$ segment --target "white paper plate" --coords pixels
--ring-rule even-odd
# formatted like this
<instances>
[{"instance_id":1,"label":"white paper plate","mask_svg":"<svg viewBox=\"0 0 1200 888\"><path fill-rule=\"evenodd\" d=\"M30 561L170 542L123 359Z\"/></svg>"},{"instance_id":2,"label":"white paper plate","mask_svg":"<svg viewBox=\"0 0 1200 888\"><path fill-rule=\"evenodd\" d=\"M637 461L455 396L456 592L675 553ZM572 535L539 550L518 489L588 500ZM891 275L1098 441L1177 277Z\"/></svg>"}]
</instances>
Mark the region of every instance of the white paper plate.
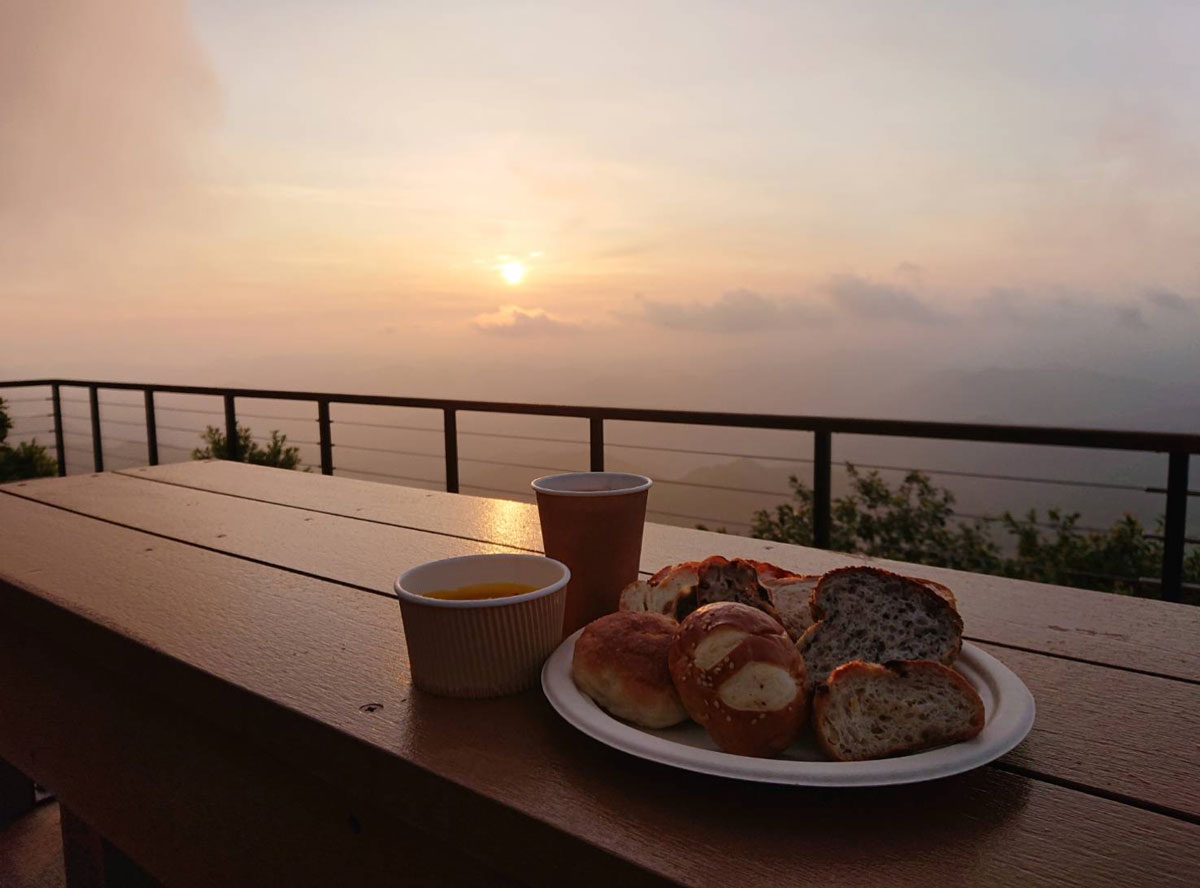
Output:
<instances>
[{"instance_id":1,"label":"white paper plate","mask_svg":"<svg viewBox=\"0 0 1200 888\"><path fill-rule=\"evenodd\" d=\"M985 705L986 720L984 730L971 740L906 756L862 762L831 762L810 738L800 741L775 760L734 755L720 751L702 727L690 721L666 730L644 729L610 716L575 687L571 674L572 656L579 631L565 640L547 660L542 671L542 687L549 702L564 719L584 733L608 745L641 758L697 772L751 781L812 786L874 786L925 781L967 771L992 761L1017 746L1031 730L1035 714L1034 698L1020 679L1004 665L975 646L965 643L954 667L977 689Z\"/></svg>"}]
</instances>

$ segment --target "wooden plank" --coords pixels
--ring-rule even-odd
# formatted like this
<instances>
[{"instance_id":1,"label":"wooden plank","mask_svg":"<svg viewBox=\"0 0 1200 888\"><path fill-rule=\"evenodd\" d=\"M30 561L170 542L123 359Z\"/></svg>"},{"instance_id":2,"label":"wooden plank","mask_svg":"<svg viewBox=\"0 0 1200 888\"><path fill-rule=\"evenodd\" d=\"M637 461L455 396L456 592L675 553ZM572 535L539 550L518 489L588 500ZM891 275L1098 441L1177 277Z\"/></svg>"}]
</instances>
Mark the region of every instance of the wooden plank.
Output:
<instances>
[{"instance_id":1,"label":"wooden plank","mask_svg":"<svg viewBox=\"0 0 1200 888\"><path fill-rule=\"evenodd\" d=\"M569 878L584 884L611 884L637 873L687 884L792 883L816 879L825 884L1010 884L1015 876L1047 884L1187 884L1200 846L1200 826L990 768L913 787L843 792L760 786L693 775L632 759L582 737L553 714L538 691L493 701L453 701L421 694L409 687L398 610L388 600L180 544L143 535L11 497L0 497L0 634L0 661L8 663L0 679L0 750L22 766L46 767L51 750L39 748L32 763L15 756L49 728L57 702L43 680L71 689L70 706L93 705L54 741L56 789L107 832L107 820L68 793L90 778L118 794L127 779L176 773L158 758L93 767L76 725L112 732L104 748L116 749L147 724L176 738L153 736L144 754L187 746L189 756L207 755L186 738L203 737L205 724L236 737L230 748L254 750L346 793L345 805L371 798L385 818L376 828L392 832L416 823L443 841L459 843L510 875L551 885ZM179 784L205 800L213 768L202 766ZM309 809L287 794L271 800L284 813ZM156 797L149 789L123 801L126 813ZM137 858L137 836L111 836ZM71 657L80 663L56 679L52 667ZM124 684L91 687L111 670ZM7 654L33 632L39 637L18 654ZM305 786L294 774L271 787ZM721 848L721 854L696 854L696 848ZM167 875L142 857L153 875ZM229 803L214 798L213 812ZM864 832L871 822L889 826Z\"/></svg>"},{"instance_id":2,"label":"wooden plank","mask_svg":"<svg viewBox=\"0 0 1200 888\"><path fill-rule=\"evenodd\" d=\"M178 700L145 692L137 679L123 678L47 636L25 637L0 626L0 712L4 726L0 742L10 744L61 791L63 844L69 886L129 888L166 883L174 888L272 885L307 886L395 884L401 876L411 884L513 885L511 880L415 824L407 826L365 799L352 800L344 790L285 764L230 731L197 716ZM105 839L111 839L137 858L136 866ZM91 824L103 825L105 838Z\"/></svg>"},{"instance_id":3,"label":"wooden plank","mask_svg":"<svg viewBox=\"0 0 1200 888\"><path fill-rule=\"evenodd\" d=\"M139 482L108 473L64 478L59 486L24 482L10 486L7 492L153 532L168 537L337 580L391 596L395 578L407 568L421 562L458 555L513 551L503 546L459 539L383 524L375 524L176 487Z\"/></svg>"},{"instance_id":4,"label":"wooden plank","mask_svg":"<svg viewBox=\"0 0 1200 888\"><path fill-rule=\"evenodd\" d=\"M1041 705L1041 714L1028 745L1009 757L1009 761L1038 774L1109 793L1135 797L1157 807L1200 819L1200 788L1194 779L1194 736L1200 736L1200 686L1002 648L991 648L992 653L1020 673ZM415 561L475 551L481 544L280 507L256 501L240 501L203 491L98 475L33 487L40 501L57 503L91 515L161 532L177 539L254 557L266 563L306 571L334 580L389 592L394 576L406 565L395 558L412 555Z\"/></svg>"},{"instance_id":5,"label":"wooden plank","mask_svg":"<svg viewBox=\"0 0 1200 888\"><path fill-rule=\"evenodd\" d=\"M1192 681L1200 681L1200 608L1116 595L863 557L657 524L647 524L641 567L650 573L667 564L716 553L774 561L792 570L817 573L847 564L870 563L939 580L955 590L970 638ZM313 475L282 476L275 470L219 460L128 470L125 474L309 509L463 536L471 539L540 550L540 534L535 506L518 503ZM49 480L34 483L45 487Z\"/></svg>"},{"instance_id":6,"label":"wooden plank","mask_svg":"<svg viewBox=\"0 0 1200 888\"><path fill-rule=\"evenodd\" d=\"M1002 760L1007 764L1097 791L1147 801L1200 823L1200 782L1196 778L1200 755L1196 742L1200 735L1200 686L984 644L980 646L1015 671L1026 683L1037 701L1037 721L1027 740Z\"/></svg>"}]
</instances>

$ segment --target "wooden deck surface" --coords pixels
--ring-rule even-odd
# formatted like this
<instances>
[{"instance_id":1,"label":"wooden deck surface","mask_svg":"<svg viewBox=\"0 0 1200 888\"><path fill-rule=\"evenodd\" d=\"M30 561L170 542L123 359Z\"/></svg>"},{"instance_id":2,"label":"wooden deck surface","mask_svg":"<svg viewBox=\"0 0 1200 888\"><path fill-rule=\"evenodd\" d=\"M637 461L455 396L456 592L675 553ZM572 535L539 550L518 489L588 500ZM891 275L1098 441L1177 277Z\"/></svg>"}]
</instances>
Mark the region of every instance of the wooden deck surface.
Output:
<instances>
[{"instance_id":1,"label":"wooden deck surface","mask_svg":"<svg viewBox=\"0 0 1200 888\"><path fill-rule=\"evenodd\" d=\"M69 805L168 885L259 884L265 877L297 885L449 870L462 883L696 884L1193 884L1200 839L1200 609L935 569L903 568L948 583L959 598L968 636L1019 673L1038 701L1038 720L1025 743L993 765L932 783L883 789L838 791L753 785L691 774L636 760L594 742L562 722L537 691L492 701L447 701L412 690L393 580L408 565L448 555L540 548L536 511L527 505L211 461L0 486L0 754L56 790ZM810 572L860 560L834 553L648 524L642 569L715 553L754 556Z\"/></svg>"}]
</instances>

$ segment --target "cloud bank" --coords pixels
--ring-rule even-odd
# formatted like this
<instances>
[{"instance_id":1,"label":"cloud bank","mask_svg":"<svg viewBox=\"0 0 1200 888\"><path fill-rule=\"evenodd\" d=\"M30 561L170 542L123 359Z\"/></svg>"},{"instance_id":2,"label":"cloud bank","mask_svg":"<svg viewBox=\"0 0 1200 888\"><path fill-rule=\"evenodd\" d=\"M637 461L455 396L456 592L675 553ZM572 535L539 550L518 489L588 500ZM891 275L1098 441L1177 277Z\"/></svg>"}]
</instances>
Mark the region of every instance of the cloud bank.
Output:
<instances>
[{"instance_id":1,"label":"cloud bank","mask_svg":"<svg viewBox=\"0 0 1200 888\"><path fill-rule=\"evenodd\" d=\"M476 329L489 334L512 336L524 336L577 330L579 325L556 316L541 308L526 308L516 305L501 306L496 312L480 314L474 317L471 323Z\"/></svg>"}]
</instances>

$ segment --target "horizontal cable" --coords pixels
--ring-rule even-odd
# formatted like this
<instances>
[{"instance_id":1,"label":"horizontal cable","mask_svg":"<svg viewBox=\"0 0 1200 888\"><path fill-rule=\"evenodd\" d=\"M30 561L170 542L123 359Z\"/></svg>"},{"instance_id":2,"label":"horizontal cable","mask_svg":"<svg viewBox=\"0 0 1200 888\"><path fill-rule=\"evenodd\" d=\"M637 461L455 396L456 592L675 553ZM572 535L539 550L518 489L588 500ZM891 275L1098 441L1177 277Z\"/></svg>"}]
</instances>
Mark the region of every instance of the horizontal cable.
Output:
<instances>
[{"instance_id":1,"label":"horizontal cable","mask_svg":"<svg viewBox=\"0 0 1200 888\"><path fill-rule=\"evenodd\" d=\"M996 480L1122 490L1137 492L1166 492L1137 485L1085 481L1076 479L1059 479L1036 476L1015 476L932 468L923 468L845 461L836 461L831 464L843 467L850 465L860 468L889 471L919 472L928 474ZM735 452L710 451L613 442L607 442L606 446L666 452L753 459L811 464L813 459L775 455Z\"/></svg>"},{"instance_id":2,"label":"horizontal cable","mask_svg":"<svg viewBox=\"0 0 1200 888\"><path fill-rule=\"evenodd\" d=\"M213 416L217 416L222 414L221 408L215 408L204 410L158 406L156 403L155 408L156 412L189 413Z\"/></svg>"},{"instance_id":3,"label":"horizontal cable","mask_svg":"<svg viewBox=\"0 0 1200 888\"><path fill-rule=\"evenodd\" d=\"M431 458L440 460L444 460L444 455L439 453L414 452L397 450L378 450L377 452L400 456ZM348 450L352 449L376 451L376 449L349 445L334 445L340 449L344 449Z\"/></svg>"},{"instance_id":4,"label":"horizontal cable","mask_svg":"<svg viewBox=\"0 0 1200 888\"><path fill-rule=\"evenodd\" d=\"M49 418L53 417L53 413L43 414L10 414L8 414L10 421L17 421L25 419L44 418Z\"/></svg>"},{"instance_id":5,"label":"horizontal cable","mask_svg":"<svg viewBox=\"0 0 1200 888\"><path fill-rule=\"evenodd\" d=\"M606 442L606 447L615 447L676 453L757 459L795 463L812 463L813 459L797 458L799 457L733 452L711 451L635 444L619 442Z\"/></svg>"},{"instance_id":6,"label":"horizontal cable","mask_svg":"<svg viewBox=\"0 0 1200 888\"><path fill-rule=\"evenodd\" d=\"M662 479L654 478L654 483L725 491L783 497L790 497L794 494L790 491L765 490L752 488L744 488L685 481L672 479Z\"/></svg>"},{"instance_id":7,"label":"horizontal cable","mask_svg":"<svg viewBox=\"0 0 1200 888\"><path fill-rule=\"evenodd\" d=\"M747 527L751 527L752 523L729 519L700 516L678 513L668 511L647 509L647 513L703 522L714 524L732 524Z\"/></svg>"},{"instance_id":8,"label":"horizontal cable","mask_svg":"<svg viewBox=\"0 0 1200 888\"><path fill-rule=\"evenodd\" d=\"M460 431L459 434L464 435L487 437L492 437L516 440L524 440L553 443L560 443L586 445L590 443L586 440L533 436L499 433L472 431Z\"/></svg>"},{"instance_id":9,"label":"horizontal cable","mask_svg":"<svg viewBox=\"0 0 1200 888\"><path fill-rule=\"evenodd\" d=\"M104 417L101 421L103 425L110 425L110 424L131 426L140 427L145 427L145 421L123 421L115 420Z\"/></svg>"},{"instance_id":10,"label":"horizontal cable","mask_svg":"<svg viewBox=\"0 0 1200 888\"><path fill-rule=\"evenodd\" d=\"M550 443L561 443L585 445L589 443L585 440L511 434L463 430L459 430L458 434L464 436L490 437L517 440L523 440ZM440 433L444 430L439 427L426 427L402 425L372 423L342 420L333 420L337 424L434 433Z\"/></svg>"},{"instance_id":11,"label":"horizontal cable","mask_svg":"<svg viewBox=\"0 0 1200 888\"><path fill-rule=\"evenodd\" d=\"M352 450L381 453L386 454L403 454L403 451L398 451L393 448L378 447L374 447L363 445L352 445L340 443L333 443L330 445L341 450ZM437 456L441 457L441 454L409 454L407 455Z\"/></svg>"},{"instance_id":12,"label":"horizontal cable","mask_svg":"<svg viewBox=\"0 0 1200 888\"><path fill-rule=\"evenodd\" d=\"M1166 488L1152 487L1148 487L1144 489L1146 493L1162 494L1166 494L1169 492ZM1188 497L1200 497L1200 490L1187 490L1185 492Z\"/></svg>"},{"instance_id":13,"label":"horizontal cable","mask_svg":"<svg viewBox=\"0 0 1200 888\"><path fill-rule=\"evenodd\" d=\"M10 430L11 434L18 438L31 438L43 434L52 434L54 429L40 429L31 431L27 430Z\"/></svg>"},{"instance_id":14,"label":"horizontal cable","mask_svg":"<svg viewBox=\"0 0 1200 888\"><path fill-rule=\"evenodd\" d=\"M440 428L435 428L363 422L357 421L339 420L333 419L330 423L340 425L349 425L376 428L404 430L428 432L439 432L444 431Z\"/></svg>"},{"instance_id":15,"label":"horizontal cable","mask_svg":"<svg viewBox=\"0 0 1200 888\"><path fill-rule=\"evenodd\" d=\"M0 396L0 399L6 404L24 403L45 402L50 401L51 397L14 398Z\"/></svg>"},{"instance_id":16,"label":"horizontal cable","mask_svg":"<svg viewBox=\"0 0 1200 888\"><path fill-rule=\"evenodd\" d=\"M979 515L968 513L955 512L949 517L955 520L972 520L993 523L1002 522L1006 519L1002 516L995 516ZM1105 533L1111 529L1091 526L1073 525L1072 529L1086 532ZM1036 521L1032 523L1036 526L1052 529L1058 529L1061 525L1050 522L1042 522ZM1018 522L1024 524L1024 519L1016 518Z\"/></svg>"},{"instance_id":17,"label":"horizontal cable","mask_svg":"<svg viewBox=\"0 0 1200 888\"><path fill-rule=\"evenodd\" d=\"M286 441L282 442L285 446L294 444L319 446L321 442L299 439L295 439L285 436ZM253 435L250 439L256 442L269 445L273 443L271 439Z\"/></svg>"},{"instance_id":18,"label":"horizontal cable","mask_svg":"<svg viewBox=\"0 0 1200 888\"><path fill-rule=\"evenodd\" d=\"M539 466L528 464L513 463L479 458L473 458L460 456L458 461L499 466L529 469L540 471L574 472L579 470L573 468L549 466Z\"/></svg>"},{"instance_id":19,"label":"horizontal cable","mask_svg":"<svg viewBox=\"0 0 1200 888\"><path fill-rule=\"evenodd\" d=\"M163 430L190 433L203 436L204 432L195 428L181 427L159 424L156 423L156 430Z\"/></svg>"},{"instance_id":20,"label":"horizontal cable","mask_svg":"<svg viewBox=\"0 0 1200 888\"><path fill-rule=\"evenodd\" d=\"M1152 534L1148 533L1143 535L1145 539L1150 539L1160 541L1165 540L1165 536L1161 534ZM1184 543L1190 545L1200 545L1200 539L1185 537L1184 539Z\"/></svg>"},{"instance_id":21,"label":"horizontal cable","mask_svg":"<svg viewBox=\"0 0 1200 888\"><path fill-rule=\"evenodd\" d=\"M334 466L334 472L347 472L385 478L390 478L398 480L411 481L436 484L440 486L444 484L443 480L418 477L407 476L371 471L350 467L342 467Z\"/></svg>"},{"instance_id":22,"label":"horizontal cable","mask_svg":"<svg viewBox=\"0 0 1200 888\"><path fill-rule=\"evenodd\" d=\"M236 412L239 419L245 417L259 419L271 419L286 420L302 422L316 422L318 418L309 416L296 416L270 415L250 413L245 413L240 410Z\"/></svg>"}]
</instances>

